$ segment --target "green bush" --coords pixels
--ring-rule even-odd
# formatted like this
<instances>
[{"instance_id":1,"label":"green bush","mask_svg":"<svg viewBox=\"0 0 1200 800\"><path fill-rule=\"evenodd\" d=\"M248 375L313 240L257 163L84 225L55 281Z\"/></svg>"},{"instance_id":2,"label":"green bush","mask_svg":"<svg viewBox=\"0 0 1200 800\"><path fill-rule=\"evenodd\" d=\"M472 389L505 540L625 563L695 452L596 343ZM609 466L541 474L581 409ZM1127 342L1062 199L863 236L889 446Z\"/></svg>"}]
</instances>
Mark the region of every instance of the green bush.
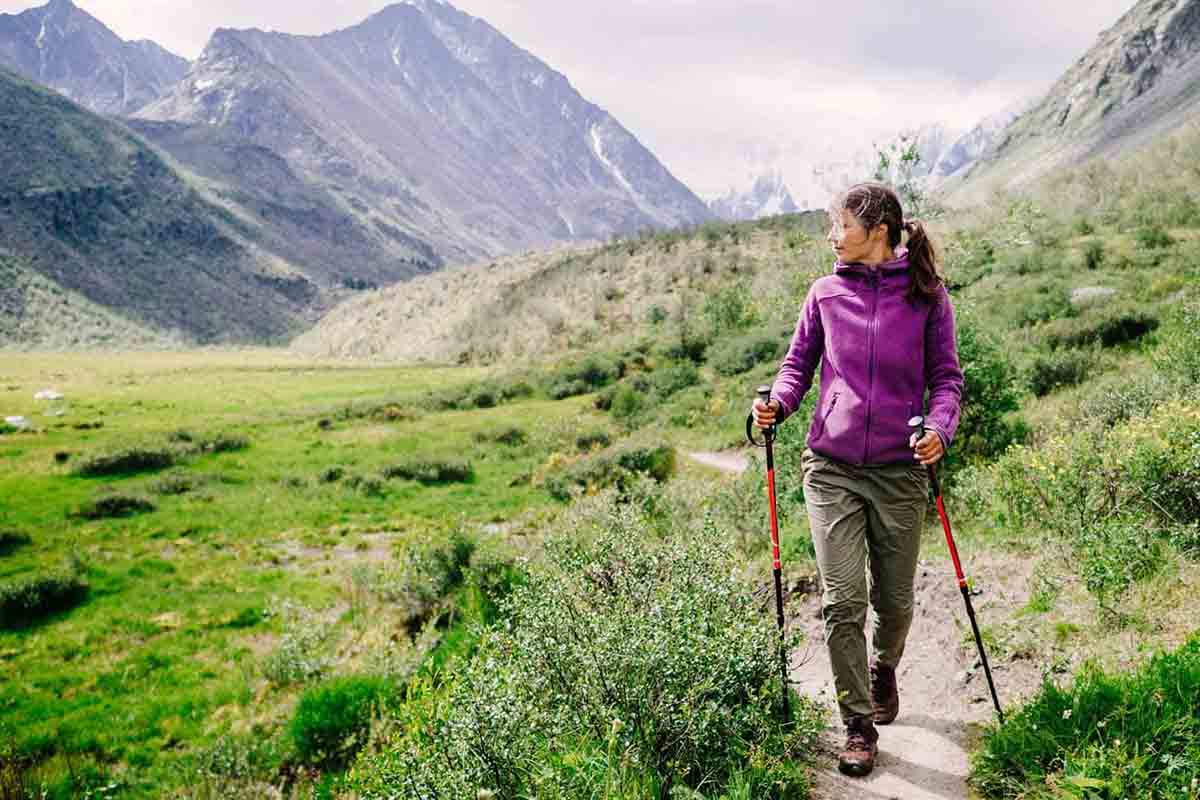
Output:
<instances>
[{"instance_id":1,"label":"green bush","mask_svg":"<svg viewBox=\"0 0 1200 800\"><path fill-rule=\"evenodd\" d=\"M1103 265L1105 257L1105 251L1103 243L1099 240L1093 239L1084 243L1083 248L1083 258L1085 267L1089 270L1095 270Z\"/></svg>"},{"instance_id":2,"label":"green bush","mask_svg":"<svg viewBox=\"0 0 1200 800\"><path fill-rule=\"evenodd\" d=\"M1174 242L1172 238L1165 229L1157 225L1148 225L1137 229L1134 234L1135 241L1142 247L1149 249L1159 249L1171 246Z\"/></svg>"},{"instance_id":3,"label":"green bush","mask_svg":"<svg viewBox=\"0 0 1200 800\"><path fill-rule=\"evenodd\" d=\"M342 768L366 743L372 718L391 691L390 685L382 679L374 677L355 676L332 679L307 689L301 696L289 729L297 754L304 763L326 768Z\"/></svg>"},{"instance_id":4,"label":"green bush","mask_svg":"<svg viewBox=\"0 0 1200 800\"><path fill-rule=\"evenodd\" d=\"M1044 396L1060 388L1077 385L1087 379L1095 369L1096 361L1095 355L1089 351L1073 350L1065 350L1036 356L1027 369L1026 380L1030 390L1038 397Z\"/></svg>"},{"instance_id":5,"label":"green bush","mask_svg":"<svg viewBox=\"0 0 1200 800\"><path fill-rule=\"evenodd\" d=\"M1122 374L1115 380L1096 386L1080 403L1080 416L1082 420L1093 420L1110 427L1131 419L1148 415L1161 405L1177 397L1179 391L1176 383L1158 373L1130 379Z\"/></svg>"},{"instance_id":6,"label":"green bush","mask_svg":"<svg viewBox=\"0 0 1200 800\"><path fill-rule=\"evenodd\" d=\"M186 494L192 491L204 482L202 478L182 470L177 470L166 474L149 484L150 490L156 494L176 496Z\"/></svg>"},{"instance_id":7,"label":"green bush","mask_svg":"<svg viewBox=\"0 0 1200 800\"><path fill-rule=\"evenodd\" d=\"M764 362L780 360L788 344L787 334L777 335L757 333L726 340L711 349L708 358L710 364L717 373L724 376L735 376L749 371Z\"/></svg>"},{"instance_id":8,"label":"green bush","mask_svg":"<svg viewBox=\"0 0 1200 800\"><path fill-rule=\"evenodd\" d=\"M551 386L567 386L582 385L587 389L575 393L582 394L602 388L620 379L625 373L625 362L619 358L597 355L589 355L577 364L571 364L559 370L551 379Z\"/></svg>"},{"instance_id":9,"label":"green bush","mask_svg":"<svg viewBox=\"0 0 1200 800\"><path fill-rule=\"evenodd\" d=\"M390 476L350 475L345 482L346 486L359 492L364 496L372 498L381 498L386 496L388 492L386 481ZM435 483L440 481L430 481Z\"/></svg>"},{"instance_id":10,"label":"green bush","mask_svg":"<svg viewBox=\"0 0 1200 800\"><path fill-rule=\"evenodd\" d=\"M244 451L250 447L250 441L246 436L231 434L221 434L205 438L197 446L198 452L215 454Z\"/></svg>"},{"instance_id":11,"label":"green bush","mask_svg":"<svg viewBox=\"0 0 1200 800\"><path fill-rule=\"evenodd\" d=\"M1193 386L1200 384L1200 302L1190 301L1182 304L1172 312L1159 336L1161 342L1154 354L1154 362L1157 368Z\"/></svg>"},{"instance_id":12,"label":"green bush","mask_svg":"<svg viewBox=\"0 0 1200 800\"><path fill-rule=\"evenodd\" d=\"M505 624L488 632L474 657L455 670L456 681L441 692L429 684L411 689L400 733L379 752L362 758L349 778L351 787L362 799L440 797L669 797L702 788L707 796L719 796L739 783L746 796L803 797L808 793L803 760L820 725L813 706L795 696L796 718L783 732L779 724L778 635L748 586L739 579L726 534L707 524L654 537L646 532L660 529L663 511L651 490L643 502L622 503L609 493L580 508L571 531L549 542L546 558L505 601Z\"/></svg>"},{"instance_id":13,"label":"green bush","mask_svg":"<svg viewBox=\"0 0 1200 800\"><path fill-rule=\"evenodd\" d=\"M1200 640L1194 638L1174 652L1157 655L1132 673L1111 675L1090 664L1077 673L1070 688L1061 688L1047 680L1039 694L1000 727L989 728L972 760L972 782L987 798L1016 798L1033 796L1053 781L1066 793L1060 796L1087 798L1141 798L1163 800L1193 796L1200 779L1200 717L1194 712L1200 705Z\"/></svg>"},{"instance_id":14,"label":"green bush","mask_svg":"<svg viewBox=\"0 0 1200 800\"><path fill-rule=\"evenodd\" d=\"M20 548L31 544L31 538L28 534L18 530L10 529L0 529L0 556L7 556L14 552Z\"/></svg>"},{"instance_id":15,"label":"green bush","mask_svg":"<svg viewBox=\"0 0 1200 800\"><path fill-rule=\"evenodd\" d=\"M414 458L405 462L386 467L382 475L387 479L400 479L417 481L423 484L429 485L472 482L474 478L473 466L467 461L456 459Z\"/></svg>"},{"instance_id":16,"label":"green bush","mask_svg":"<svg viewBox=\"0 0 1200 800\"><path fill-rule=\"evenodd\" d=\"M90 501L83 503L74 513L75 517L92 520L127 517L155 511L157 507L148 499L139 495L115 491L107 491L99 495Z\"/></svg>"},{"instance_id":17,"label":"green bush","mask_svg":"<svg viewBox=\"0 0 1200 800\"><path fill-rule=\"evenodd\" d=\"M645 394L639 391L631 385L621 384L617 388L609 400L609 409L613 417L618 420L631 420L641 413L645 406Z\"/></svg>"},{"instance_id":18,"label":"green bush","mask_svg":"<svg viewBox=\"0 0 1200 800\"><path fill-rule=\"evenodd\" d=\"M612 442L611 437L608 432L601 430L583 432L576 437L576 447L579 452L590 452L596 449L602 449L610 446Z\"/></svg>"},{"instance_id":19,"label":"green bush","mask_svg":"<svg viewBox=\"0 0 1200 800\"><path fill-rule=\"evenodd\" d=\"M561 500L569 499L573 491L580 489L594 490L614 486L623 489L634 476L639 474L646 475L660 482L668 480L675 470L676 455L673 447L663 445L636 444L627 442L587 456L558 473L550 475L545 481L545 487L552 496Z\"/></svg>"},{"instance_id":20,"label":"green bush","mask_svg":"<svg viewBox=\"0 0 1200 800\"><path fill-rule=\"evenodd\" d=\"M511 447L518 447L528 442L528 433L523 429L513 424L493 431L475 433L476 442L494 442Z\"/></svg>"},{"instance_id":21,"label":"green bush","mask_svg":"<svg viewBox=\"0 0 1200 800\"><path fill-rule=\"evenodd\" d=\"M548 396L554 400L561 400L586 394L594 390L589 384L582 380L573 380L563 382L553 383L548 390Z\"/></svg>"},{"instance_id":22,"label":"green bush","mask_svg":"<svg viewBox=\"0 0 1200 800\"><path fill-rule=\"evenodd\" d=\"M1071 302L1069 293L1063 287L1054 287L1043 293L1039 293L1033 301L1024 305L1018 315L1017 324L1022 327L1027 327L1054 319L1075 317L1079 313Z\"/></svg>"},{"instance_id":23,"label":"green bush","mask_svg":"<svg viewBox=\"0 0 1200 800\"><path fill-rule=\"evenodd\" d=\"M1043 339L1050 348L1083 347L1095 344L1105 347L1112 347L1142 338L1158 328L1160 320L1154 315L1144 311L1109 312L1097 318L1084 318L1047 326L1043 331Z\"/></svg>"},{"instance_id":24,"label":"green bush","mask_svg":"<svg viewBox=\"0 0 1200 800\"><path fill-rule=\"evenodd\" d=\"M90 587L78 568L64 568L60 570L0 584L0 628L13 629L28 626L48 615L74 608L85 600Z\"/></svg>"},{"instance_id":25,"label":"green bush","mask_svg":"<svg viewBox=\"0 0 1200 800\"><path fill-rule=\"evenodd\" d=\"M702 312L709 324L710 330L714 336L719 336L727 331L738 330L750 326L759 320L749 288L739 282L721 288L711 293L706 297Z\"/></svg>"},{"instance_id":26,"label":"green bush","mask_svg":"<svg viewBox=\"0 0 1200 800\"><path fill-rule=\"evenodd\" d=\"M175 465L181 456L181 451L175 447L130 447L111 452L93 454L80 460L74 468L74 474L84 477L120 476L165 469Z\"/></svg>"},{"instance_id":27,"label":"green bush","mask_svg":"<svg viewBox=\"0 0 1200 800\"><path fill-rule=\"evenodd\" d=\"M952 472L960 464L993 459L1023 436L1023 425L1018 421L1008 421L1008 415L1019 409L1016 373L1000 346L982 331L971 314L963 312L957 319L957 349L964 380L963 395L960 407L960 419L956 436L946 460L948 470Z\"/></svg>"},{"instance_id":28,"label":"green bush","mask_svg":"<svg viewBox=\"0 0 1200 800\"><path fill-rule=\"evenodd\" d=\"M650 378L650 383L658 400L665 400L677 393L700 382L700 374L695 365L689 362L681 362L667 366L655 371Z\"/></svg>"}]
</instances>

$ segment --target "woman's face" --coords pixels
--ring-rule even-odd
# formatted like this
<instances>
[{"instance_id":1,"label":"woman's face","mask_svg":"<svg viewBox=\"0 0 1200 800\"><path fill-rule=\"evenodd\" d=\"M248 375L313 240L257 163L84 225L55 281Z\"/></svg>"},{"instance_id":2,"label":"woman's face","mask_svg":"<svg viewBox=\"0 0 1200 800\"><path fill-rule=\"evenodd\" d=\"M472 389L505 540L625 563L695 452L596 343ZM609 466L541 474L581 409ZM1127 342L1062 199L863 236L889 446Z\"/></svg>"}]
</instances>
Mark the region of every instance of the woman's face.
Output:
<instances>
[{"instance_id":1,"label":"woman's face","mask_svg":"<svg viewBox=\"0 0 1200 800\"><path fill-rule=\"evenodd\" d=\"M883 238L886 234L886 226L881 224L869 235L861 223L849 210L842 209L839 216L834 218L827 238L838 260L844 263L872 262L874 256L878 255Z\"/></svg>"}]
</instances>

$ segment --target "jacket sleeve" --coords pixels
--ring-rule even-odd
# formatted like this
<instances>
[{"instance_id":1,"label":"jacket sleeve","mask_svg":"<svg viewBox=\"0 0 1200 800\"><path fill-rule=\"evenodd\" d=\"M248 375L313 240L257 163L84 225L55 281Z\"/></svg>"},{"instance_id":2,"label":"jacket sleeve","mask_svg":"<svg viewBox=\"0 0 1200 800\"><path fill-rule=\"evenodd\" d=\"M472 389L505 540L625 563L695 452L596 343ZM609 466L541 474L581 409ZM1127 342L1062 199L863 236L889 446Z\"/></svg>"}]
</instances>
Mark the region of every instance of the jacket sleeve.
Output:
<instances>
[{"instance_id":1,"label":"jacket sleeve","mask_svg":"<svg viewBox=\"0 0 1200 800\"><path fill-rule=\"evenodd\" d=\"M811 386L816 368L824 348L824 333L814 289L810 287L787 354L782 362L773 386L773 396L779 400L781 406L780 423L797 410L804 396Z\"/></svg>"},{"instance_id":2,"label":"jacket sleeve","mask_svg":"<svg viewBox=\"0 0 1200 800\"><path fill-rule=\"evenodd\" d=\"M940 301L930 314L925 328L925 370L929 399L926 426L939 433L944 449L949 449L959 423L964 379L957 352L955 319L954 312L948 291L942 286Z\"/></svg>"}]
</instances>

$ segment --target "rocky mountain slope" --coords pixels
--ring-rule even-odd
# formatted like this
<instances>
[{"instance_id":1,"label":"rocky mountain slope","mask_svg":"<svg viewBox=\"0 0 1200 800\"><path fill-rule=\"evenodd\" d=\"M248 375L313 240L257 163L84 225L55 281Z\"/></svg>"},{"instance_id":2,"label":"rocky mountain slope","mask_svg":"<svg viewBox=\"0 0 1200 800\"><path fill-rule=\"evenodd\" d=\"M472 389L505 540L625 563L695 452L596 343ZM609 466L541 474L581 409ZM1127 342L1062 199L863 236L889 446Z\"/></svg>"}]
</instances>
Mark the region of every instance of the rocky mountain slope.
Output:
<instances>
[{"instance_id":1,"label":"rocky mountain slope","mask_svg":"<svg viewBox=\"0 0 1200 800\"><path fill-rule=\"evenodd\" d=\"M115 345L132 343L121 331L138 330L137 342L157 336L186 343L279 341L303 327L319 305L319 288L280 257L262 249L256 229L229 210L210 202L153 150L117 122L89 112L56 93L0 68L0 257L4 262L4 284L0 296L0 344L63 342L43 334L79 323L89 332L82 338L99 343L109 329ZM65 313L72 297L82 298L84 308Z\"/></svg>"},{"instance_id":2,"label":"rocky mountain slope","mask_svg":"<svg viewBox=\"0 0 1200 800\"><path fill-rule=\"evenodd\" d=\"M786 185L780 172L775 171L759 177L748 191L741 192L731 189L725 196L711 200L708 204L710 209L716 217L730 221L744 221L782 214L796 213L799 209Z\"/></svg>"},{"instance_id":3,"label":"rocky mountain slope","mask_svg":"<svg viewBox=\"0 0 1200 800\"><path fill-rule=\"evenodd\" d=\"M188 62L150 41L124 41L99 21L68 0L50 0L49 4L13 15L0 13L0 63L37 82L56 89L79 104L98 113L120 115L132 113L160 97L186 74Z\"/></svg>"},{"instance_id":4,"label":"rocky mountain slope","mask_svg":"<svg viewBox=\"0 0 1200 800\"><path fill-rule=\"evenodd\" d=\"M966 174L966 182L951 193L952 202L969 202L985 198L993 188L1023 184L1058 167L1075 164L1094 156L1110 156L1135 149L1190 122L1200 110L1200 0L1142 0L1099 37L1097 43L1059 79L1042 101L1006 129L999 142Z\"/></svg>"},{"instance_id":5,"label":"rocky mountain slope","mask_svg":"<svg viewBox=\"0 0 1200 800\"><path fill-rule=\"evenodd\" d=\"M709 219L709 210L608 113L585 100L564 77L486 24L438 0L413 0L388 7L354 27L312 38L248 30L218 30L186 78L167 96L138 113L143 119L215 126L275 152L306 179L321 183L369 224L412 244L413 258L426 246L440 260L459 262L571 240L598 239L647 227L669 227Z\"/></svg>"}]
</instances>

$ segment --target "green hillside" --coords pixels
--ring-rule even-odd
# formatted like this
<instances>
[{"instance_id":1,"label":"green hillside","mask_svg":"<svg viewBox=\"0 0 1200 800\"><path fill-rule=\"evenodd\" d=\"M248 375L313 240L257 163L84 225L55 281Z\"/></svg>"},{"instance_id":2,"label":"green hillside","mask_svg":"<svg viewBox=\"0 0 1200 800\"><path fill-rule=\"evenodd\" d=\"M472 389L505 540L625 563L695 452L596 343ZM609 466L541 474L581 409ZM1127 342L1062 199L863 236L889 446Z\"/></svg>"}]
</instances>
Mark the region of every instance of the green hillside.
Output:
<instances>
[{"instance_id":1,"label":"green hillside","mask_svg":"<svg viewBox=\"0 0 1200 800\"><path fill-rule=\"evenodd\" d=\"M117 123L91 114L54 93L0 69L0 248L63 291L75 294L136 326L153 329L187 343L277 341L298 329L315 288L278 260L257 255L246 246L244 232L232 215L204 201L159 156ZM7 312L3 327L15 334L24 330Z\"/></svg>"}]
</instances>

